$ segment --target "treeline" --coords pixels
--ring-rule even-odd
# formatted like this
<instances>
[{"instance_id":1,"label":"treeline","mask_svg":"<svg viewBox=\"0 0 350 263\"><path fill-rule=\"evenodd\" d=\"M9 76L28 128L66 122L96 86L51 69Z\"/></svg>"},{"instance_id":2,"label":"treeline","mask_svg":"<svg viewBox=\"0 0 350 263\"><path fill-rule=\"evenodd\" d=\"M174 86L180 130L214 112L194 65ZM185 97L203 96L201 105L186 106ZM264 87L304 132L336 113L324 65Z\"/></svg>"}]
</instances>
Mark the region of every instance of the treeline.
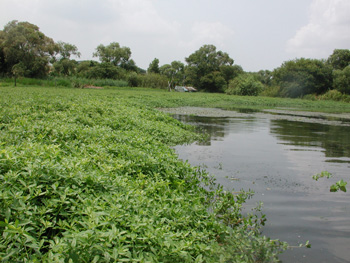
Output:
<instances>
[{"instance_id":1,"label":"treeline","mask_svg":"<svg viewBox=\"0 0 350 263\"><path fill-rule=\"evenodd\" d=\"M150 63L147 70L138 67L131 57L132 53L130 48L121 46L118 42L113 42L108 45L99 45L93 54L100 61L78 61L72 57L80 58L80 53L75 45L64 42L56 42L42 33L36 25L26 22L10 21L0 33L0 73L2 77L26 78L70 77L81 81L78 83L92 83L97 80L110 80L103 83L115 83L111 80L123 81L129 86L138 86L170 89L177 85L193 86L200 91L213 92L224 92L228 94L256 96L257 95L287 97L314 97L327 96L333 99L344 100L350 92L350 49L336 49L328 58L323 60L302 58L288 61L272 71L264 70L257 72L245 72L240 65L234 65L234 61L226 52L218 51L214 45L204 45L185 59L186 64L176 61L160 66L157 57Z\"/></svg>"}]
</instances>

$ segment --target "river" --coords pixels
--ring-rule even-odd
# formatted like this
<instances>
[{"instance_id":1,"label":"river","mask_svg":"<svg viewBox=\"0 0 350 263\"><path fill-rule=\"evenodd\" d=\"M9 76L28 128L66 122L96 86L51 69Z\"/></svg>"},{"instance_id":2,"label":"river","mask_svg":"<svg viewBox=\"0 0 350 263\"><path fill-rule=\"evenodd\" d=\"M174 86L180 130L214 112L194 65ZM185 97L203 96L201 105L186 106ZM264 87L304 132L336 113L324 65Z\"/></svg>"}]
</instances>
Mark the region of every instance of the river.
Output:
<instances>
[{"instance_id":1,"label":"river","mask_svg":"<svg viewBox=\"0 0 350 263\"><path fill-rule=\"evenodd\" d=\"M348 120L331 116L323 116L315 114L311 116L303 116L303 114L274 112L230 112L230 114L208 114L207 110L201 112L188 109L184 111L166 110L177 119L196 126L210 134L210 138L205 142L179 146L174 147L180 159L187 160L191 165L204 167L209 173L215 176L217 181L227 190L252 189L255 193L254 197L247 202L247 208L254 208L259 201L263 202L263 212L267 217L267 222L263 229L263 234L272 238L288 242L292 246L297 246L309 240L312 248L299 248L289 249L280 256L281 262L288 263L305 262L309 263L332 262L350 262L350 194L341 192L332 193L329 191L330 185L342 179L350 183L350 124ZM312 180L312 175L323 171L328 171L334 176L329 179L323 178L318 181Z\"/></svg>"}]
</instances>

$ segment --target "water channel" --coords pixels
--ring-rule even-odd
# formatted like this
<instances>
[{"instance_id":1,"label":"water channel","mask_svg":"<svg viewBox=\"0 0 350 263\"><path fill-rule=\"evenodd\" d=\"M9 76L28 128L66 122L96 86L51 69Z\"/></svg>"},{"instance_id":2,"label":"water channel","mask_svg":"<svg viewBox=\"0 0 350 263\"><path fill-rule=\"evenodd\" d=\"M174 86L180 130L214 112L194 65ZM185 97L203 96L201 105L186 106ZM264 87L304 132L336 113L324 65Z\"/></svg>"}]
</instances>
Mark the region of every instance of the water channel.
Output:
<instances>
[{"instance_id":1,"label":"water channel","mask_svg":"<svg viewBox=\"0 0 350 263\"><path fill-rule=\"evenodd\" d=\"M266 225L263 229L263 234L267 236L288 242L291 246L296 246L309 240L313 248L296 248L288 250L279 257L283 263L310 262L350 262L350 193L337 192L332 194L329 190L330 185L342 179L350 183L350 123L341 119L312 117L308 118L286 114L251 112L237 112L228 116L215 117L197 116L193 114L173 114L175 118L198 127L210 134L210 138L205 142L174 147L180 159L187 160L193 165L203 167L210 173L216 177L217 181L227 190L252 189L255 193L254 197L246 205L253 208L260 201L264 202L263 211L267 218ZM312 175L326 170L334 176L329 179L323 178L318 181L312 180Z\"/></svg>"}]
</instances>

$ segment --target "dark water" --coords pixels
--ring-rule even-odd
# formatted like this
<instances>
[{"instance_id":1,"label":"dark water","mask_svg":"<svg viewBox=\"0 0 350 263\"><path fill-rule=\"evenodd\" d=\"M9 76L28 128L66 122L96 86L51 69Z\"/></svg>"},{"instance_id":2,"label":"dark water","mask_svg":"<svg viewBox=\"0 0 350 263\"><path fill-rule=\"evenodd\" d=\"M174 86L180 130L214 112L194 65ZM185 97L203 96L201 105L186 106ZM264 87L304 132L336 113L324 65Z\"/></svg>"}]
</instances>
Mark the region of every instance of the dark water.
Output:
<instances>
[{"instance_id":1,"label":"dark water","mask_svg":"<svg viewBox=\"0 0 350 263\"><path fill-rule=\"evenodd\" d=\"M255 197L248 202L247 206L252 208L261 200L264 204L263 211L267 216L266 225L263 229L263 234L287 242L292 246L296 246L309 240L312 245L312 249L300 248L294 248L283 253L280 258L284 262L350 262L350 193L339 192L335 193L328 192L330 185L342 179L350 183L350 126L334 126L312 122L312 123L292 121L259 116L252 113L246 117L232 118L218 118L175 115L181 121L199 126L211 135L210 139L205 143L180 146L175 148L181 159L188 160L191 164L203 167L217 178L218 182L228 190L251 189L255 191ZM311 176L322 171L332 172L333 178L314 181Z\"/></svg>"}]
</instances>

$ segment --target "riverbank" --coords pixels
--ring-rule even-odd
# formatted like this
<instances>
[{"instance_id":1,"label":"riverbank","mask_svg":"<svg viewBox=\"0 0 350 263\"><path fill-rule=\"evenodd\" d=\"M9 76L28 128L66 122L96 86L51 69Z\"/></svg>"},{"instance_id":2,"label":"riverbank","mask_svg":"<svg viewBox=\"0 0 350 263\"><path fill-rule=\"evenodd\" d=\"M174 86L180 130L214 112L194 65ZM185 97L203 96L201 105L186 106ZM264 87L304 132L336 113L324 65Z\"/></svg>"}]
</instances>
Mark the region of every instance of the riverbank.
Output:
<instances>
[{"instance_id":1,"label":"riverbank","mask_svg":"<svg viewBox=\"0 0 350 263\"><path fill-rule=\"evenodd\" d=\"M350 126L350 113L328 113L316 112L298 111L294 111L283 109L267 109L259 111L258 110L247 113L234 110L226 110L215 108L193 107L179 107L177 108L158 108L160 111L171 114L188 115L207 117L220 117L224 118L229 117L233 118L248 117L261 117L262 115L266 118L277 120L283 119L291 121L295 121L316 123L333 125L342 126Z\"/></svg>"}]
</instances>

